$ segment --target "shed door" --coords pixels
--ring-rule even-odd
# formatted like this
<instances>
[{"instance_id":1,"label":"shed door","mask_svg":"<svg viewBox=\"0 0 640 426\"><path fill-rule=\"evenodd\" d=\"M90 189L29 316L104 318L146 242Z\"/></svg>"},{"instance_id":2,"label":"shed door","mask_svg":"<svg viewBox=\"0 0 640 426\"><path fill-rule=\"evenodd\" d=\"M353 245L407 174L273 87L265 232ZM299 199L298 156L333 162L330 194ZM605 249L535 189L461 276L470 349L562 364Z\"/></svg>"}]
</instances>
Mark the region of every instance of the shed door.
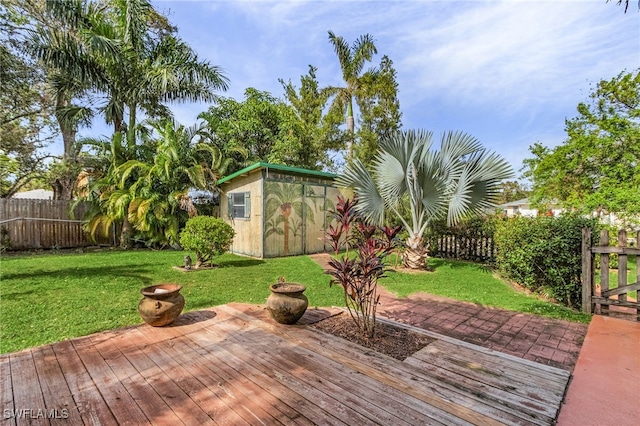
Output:
<instances>
[{"instance_id":1,"label":"shed door","mask_svg":"<svg viewBox=\"0 0 640 426\"><path fill-rule=\"evenodd\" d=\"M324 234L326 217L325 204L325 187L316 185L306 184L304 193L305 197L303 206L304 216L304 229L303 227L305 245L304 250L305 254L317 253L325 251Z\"/></svg>"},{"instance_id":2,"label":"shed door","mask_svg":"<svg viewBox=\"0 0 640 426\"><path fill-rule=\"evenodd\" d=\"M303 254L303 219L304 187L302 183L266 181L265 186L265 234L264 257L272 257Z\"/></svg>"}]
</instances>

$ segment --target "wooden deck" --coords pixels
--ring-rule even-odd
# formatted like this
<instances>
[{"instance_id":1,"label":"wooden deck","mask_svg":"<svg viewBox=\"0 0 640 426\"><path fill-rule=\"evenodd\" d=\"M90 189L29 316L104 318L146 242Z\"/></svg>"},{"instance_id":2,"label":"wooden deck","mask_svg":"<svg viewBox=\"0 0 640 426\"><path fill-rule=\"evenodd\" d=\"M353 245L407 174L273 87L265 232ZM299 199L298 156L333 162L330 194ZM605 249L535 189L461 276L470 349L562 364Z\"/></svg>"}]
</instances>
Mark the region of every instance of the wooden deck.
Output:
<instances>
[{"instance_id":1,"label":"wooden deck","mask_svg":"<svg viewBox=\"0 0 640 426\"><path fill-rule=\"evenodd\" d=\"M569 378L568 372L507 355L431 333L437 340L403 362L379 354L305 326L282 326L268 319L264 310L254 305L231 304L182 315L173 327L155 328L143 325L102 333L5 355L0 360L3 424L150 424L237 425L246 424L439 425L493 424L542 425L554 424ZM333 312L310 309L303 319L308 323Z\"/></svg>"}]
</instances>

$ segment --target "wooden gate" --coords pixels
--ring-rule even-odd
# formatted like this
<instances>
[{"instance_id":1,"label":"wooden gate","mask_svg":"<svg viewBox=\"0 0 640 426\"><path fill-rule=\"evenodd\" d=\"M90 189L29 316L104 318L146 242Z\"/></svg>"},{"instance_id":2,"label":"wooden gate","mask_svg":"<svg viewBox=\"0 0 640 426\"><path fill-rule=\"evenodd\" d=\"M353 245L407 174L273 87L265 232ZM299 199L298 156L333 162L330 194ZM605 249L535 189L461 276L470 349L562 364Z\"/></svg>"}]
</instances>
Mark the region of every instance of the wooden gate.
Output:
<instances>
[{"instance_id":1,"label":"wooden gate","mask_svg":"<svg viewBox=\"0 0 640 426\"><path fill-rule=\"evenodd\" d=\"M635 299L628 299L628 292L640 290L640 266L638 260L640 253L640 232L638 232L635 240L629 241L625 230L618 231L617 246L609 246L609 233L606 229L601 232L599 245L592 245L592 239L591 230L587 228L582 230L582 308L585 313L600 313L604 315L609 315L609 306L618 306L636 309L637 320L640 321L640 305L637 295ZM615 253L618 257L617 286L612 286L610 279L610 256ZM628 256L635 256L636 263L635 282L628 283L627 277L629 269ZM599 254L599 270L600 286L599 295L596 286L597 278L596 274L597 258ZM636 247L629 247L630 243Z\"/></svg>"}]
</instances>

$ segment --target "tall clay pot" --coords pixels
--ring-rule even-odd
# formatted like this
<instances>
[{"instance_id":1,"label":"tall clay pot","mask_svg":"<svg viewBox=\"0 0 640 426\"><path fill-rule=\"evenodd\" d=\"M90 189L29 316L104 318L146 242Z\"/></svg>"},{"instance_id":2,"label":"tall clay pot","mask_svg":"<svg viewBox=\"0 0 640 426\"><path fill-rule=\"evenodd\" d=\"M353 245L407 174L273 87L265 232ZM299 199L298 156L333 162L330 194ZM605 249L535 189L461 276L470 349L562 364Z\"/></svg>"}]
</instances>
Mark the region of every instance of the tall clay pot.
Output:
<instances>
[{"instance_id":1,"label":"tall clay pot","mask_svg":"<svg viewBox=\"0 0 640 426\"><path fill-rule=\"evenodd\" d=\"M155 327L164 326L170 324L180 315L185 303L184 297L180 294L181 286L177 284L160 284L143 288L140 292L144 297L140 302L138 307L139 313L143 320L148 324Z\"/></svg>"},{"instance_id":2,"label":"tall clay pot","mask_svg":"<svg viewBox=\"0 0 640 426\"><path fill-rule=\"evenodd\" d=\"M278 323L285 324L293 324L299 320L305 312L308 306L308 298L302 293L307 289L303 285L291 283L278 283L270 286L271 294L267 299L267 307L271 315Z\"/></svg>"}]
</instances>

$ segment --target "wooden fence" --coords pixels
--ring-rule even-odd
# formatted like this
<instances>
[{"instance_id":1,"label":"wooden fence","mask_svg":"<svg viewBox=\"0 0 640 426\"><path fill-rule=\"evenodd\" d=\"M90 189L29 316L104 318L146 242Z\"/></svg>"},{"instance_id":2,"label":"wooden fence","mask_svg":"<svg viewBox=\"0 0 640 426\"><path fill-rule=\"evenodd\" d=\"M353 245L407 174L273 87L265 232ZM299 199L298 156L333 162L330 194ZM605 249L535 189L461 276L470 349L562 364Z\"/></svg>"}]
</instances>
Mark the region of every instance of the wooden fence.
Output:
<instances>
[{"instance_id":1,"label":"wooden fence","mask_svg":"<svg viewBox=\"0 0 640 426\"><path fill-rule=\"evenodd\" d=\"M107 237L98 237L97 241L92 241L90 237L83 229L81 220L89 208L88 204L82 203L76 206L73 216L70 212L72 202L68 201L38 200L28 199L0 199L0 236L3 240L2 246L10 250L20 250L82 247L99 244L113 245L113 233Z\"/></svg>"},{"instance_id":2,"label":"wooden fence","mask_svg":"<svg viewBox=\"0 0 640 426\"><path fill-rule=\"evenodd\" d=\"M618 306L636 309L637 321L640 321L640 304L638 300L630 300L627 296L628 292L640 290L640 266L638 260L640 253L640 231L635 240L635 247L628 247L627 231L623 230L618 231L617 246L609 246L609 233L606 229L601 232L599 245L592 245L591 229L582 229L582 274L583 278L582 297L582 303L583 311L587 313L600 313L604 315L609 315L609 306ZM611 254L616 254L618 258L617 286L613 289L610 280L610 258ZM628 267L628 256L636 256L636 271L634 283L627 283ZM597 255L599 255L600 277L600 286L599 295L596 286L596 269Z\"/></svg>"},{"instance_id":3,"label":"wooden fence","mask_svg":"<svg viewBox=\"0 0 640 426\"><path fill-rule=\"evenodd\" d=\"M430 239L430 244L429 251L431 256L444 258L448 258L481 262L495 262L496 254L497 250L492 237L481 233L466 235L447 233Z\"/></svg>"}]
</instances>

